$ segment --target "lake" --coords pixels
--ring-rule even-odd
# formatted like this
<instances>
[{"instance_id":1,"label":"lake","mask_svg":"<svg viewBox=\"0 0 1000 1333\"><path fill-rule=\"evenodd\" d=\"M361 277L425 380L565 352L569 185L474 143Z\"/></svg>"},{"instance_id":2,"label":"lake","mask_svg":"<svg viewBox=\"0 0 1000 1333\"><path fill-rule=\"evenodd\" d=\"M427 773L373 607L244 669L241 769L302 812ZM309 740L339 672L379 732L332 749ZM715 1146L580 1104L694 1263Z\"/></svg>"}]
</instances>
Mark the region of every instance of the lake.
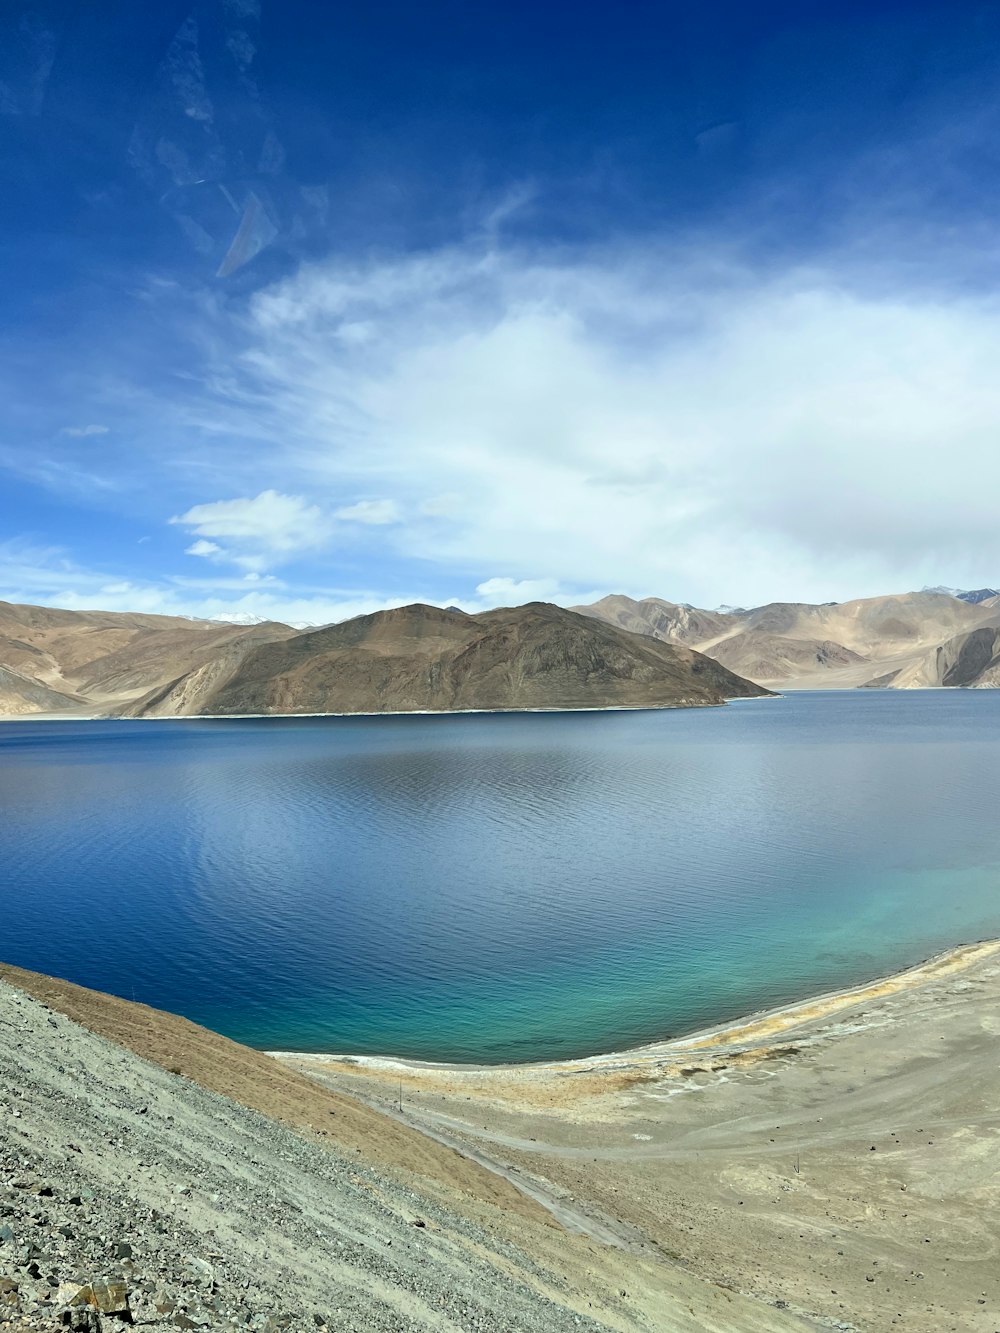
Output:
<instances>
[{"instance_id":1,"label":"lake","mask_svg":"<svg viewBox=\"0 0 1000 1333\"><path fill-rule=\"evenodd\" d=\"M871 978L962 942L1000 934L1000 691L805 693L697 710L343 718L0 723L0 959L179 1013L257 1047L493 1062L556 1058L626 1048Z\"/></svg>"}]
</instances>

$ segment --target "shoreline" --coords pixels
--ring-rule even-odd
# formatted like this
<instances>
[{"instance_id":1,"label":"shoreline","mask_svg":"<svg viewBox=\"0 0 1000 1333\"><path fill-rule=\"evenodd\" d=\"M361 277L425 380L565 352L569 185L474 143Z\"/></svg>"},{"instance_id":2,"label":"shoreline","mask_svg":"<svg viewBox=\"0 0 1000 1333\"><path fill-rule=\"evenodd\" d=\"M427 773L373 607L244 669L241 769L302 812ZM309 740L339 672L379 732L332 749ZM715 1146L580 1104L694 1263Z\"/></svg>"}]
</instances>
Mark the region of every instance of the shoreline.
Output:
<instances>
[{"instance_id":1,"label":"shoreline","mask_svg":"<svg viewBox=\"0 0 1000 1333\"><path fill-rule=\"evenodd\" d=\"M0 714L0 724L28 722L182 722L215 721L376 718L385 717L438 717L484 715L505 715L680 711L701 708L712 708L782 699L789 695L817 694L850 695L860 692L865 686L798 685L785 682L771 682L760 686L766 693L759 695L725 696L720 703L634 704L566 707L552 706L497 708L379 710L373 711L287 713L180 714L131 718L99 713L76 713ZM972 687L921 686L889 687L871 692L886 695L926 693L968 693ZM976 691L988 695L990 688Z\"/></svg>"},{"instance_id":2,"label":"shoreline","mask_svg":"<svg viewBox=\"0 0 1000 1333\"><path fill-rule=\"evenodd\" d=\"M756 1010L731 1021L630 1048L565 1059L490 1064L419 1060L396 1056L268 1050L263 1053L279 1061L340 1065L357 1068L358 1072L438 1072L452 1075L545 1076L554 1073L599 1073L618 1074L682 1057L737 1045L753 1045L866 1002L914 989L942 977L960 974L989 957L1000 954L1000 936L956 945L897 971L837 990L821 992L785 1005Z\"/></svg>"},{"instance_id":3,"label":"shoreline","mask_svg":"<svg viewBox=\"0 0 1000 1333\"><path fill-rule=\"evenodd\" d=\"M696 708L714 708L736 703L755 702L782 697L780 693L770 689L765 695L726 697L719 703L634 704L564 707L550 706L499 708L423 709L336 712L280 713L181 714L137 717L124 717L108 714L56 714L52 713L0 715L0 724L20 722L177 722L257 720L335 719L394 717L438 717L482 715L564 714L651 711L677 711Z\"/></svg>"}]
</instances>

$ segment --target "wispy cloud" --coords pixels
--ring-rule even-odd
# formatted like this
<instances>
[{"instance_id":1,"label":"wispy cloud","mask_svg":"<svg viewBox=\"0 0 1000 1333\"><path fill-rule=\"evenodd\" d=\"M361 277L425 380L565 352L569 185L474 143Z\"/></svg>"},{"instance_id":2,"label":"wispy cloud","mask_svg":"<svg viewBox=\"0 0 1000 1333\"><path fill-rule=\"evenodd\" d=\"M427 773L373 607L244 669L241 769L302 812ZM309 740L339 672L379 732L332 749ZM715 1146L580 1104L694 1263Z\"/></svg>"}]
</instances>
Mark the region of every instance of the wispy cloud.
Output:
<instances>
[{"instance_id":1,"label":"wispy cloud","mask_svg":"<svg viewBox=\"0 0 1000 1333\"><path fill-rule=\"evenodd\" d=\"M69 426L62 428L61 433L67 436L78 438L105 435L109 432L109 427L101 424L90 424L81 426Z\"/></svg>"},{"instance_id":2,"label":"wispy cloud","mask_svg":"<svg viewBox=\"0 0 1000 1333\"><path fill-rule=\"evenodd\" d=\"M873 245L830 254L813 264L758 262L716 244L685 248L645 238L595 250L492 248L475 241L414 256L312 264L240 302L200 296L188 313L162 302L199 341L183 377L118 400L145 423L145 434L113 418L113 481L145 526L156 518L183 531L175 552L247 575L283 570L293 584L354 581L416 593L461 591L476 606L475 586L552 587L553 597L581 601L586 590L652 593L706 604L837 598L944 581L959 586L995 581L1000 554L991 496L1000 484L1000 394L994 370L1000 350L1000 300L987 288L947 284L924 252L887 257ZM60 458L19 450L20 465L54 489L96 496L104 472L78 477Z\"/></svg>"},{"instance_id":3,"label":"wispy cloud","mask_svg":"<svg viewBox=\"0 0 1000 1333\"><path fill-rule=\"evenodd\" d=\"M298 626L321 625L418 601L458 606L472 613L542 595L542 585L513 586L506 580L487 581L472 593L457 588L453 595L434 598L415 586L391 596L377 589L315 585L302 582L292 586L272 575L251 573L235 576L221 572L201 579L179 575L157 578L121 577L109 570L90 568L75 561L59 547L33 545L22 541L0 542L0 600L84 610L130 611L224 621L275 620ZM574 593L546 584L543 591L566 604L574 600ZM587 595L590 600L605 589Z\"/></svg>"},{"instance_id":4,"label":"wispy cloud","mask_svg":"<svg viewBox=\"0 0 1000 1333\"><path fill-rule=\"evenodd\" d=\"M228 559L250 570L260 570L289 559L294 555L323 546L329 537L329 523L318 506L310 504L301 497L267 490L252 498L244 497L199 504L168 521L197 535L199 539L186 549L186 554L203 557Z\"/></svg>"},{"instance_id":5,"label":"wispy cloud","mask_svg":"<svg viewBox=\"0 0 1000 1333\"><path fill-rule=\"evenodd\" d=\"M352 505L340 507L334 511L334 517L338 520L372 526L382 526L398 522L400 518L399 508L395 501L387 499L361 500Z\"/></svg>"},{"instance_id":6,"label":"wispy cloud","mask_svg":"<svg viewBox=\"0 0 1000 1333\"><path fill-rule=\"evenodd\" d=\"M527 253L463 247L393 261L310 266L251 300L237 375L215 390L216 421L238 435L251 409L263 434L284 440L283 464L289 484L332 506L331 514L386 526L384 541L400 560L426 562L442 572L475 568L499 579L551 581L561 587L610 586L706 601L754 601L778 594L822 598L917 583L941 567L983 575L999 557L990 493L1000 484L1000 454L991 447L1000 414L994 368L1000 347L1000 303L988 293L943 293L913 265L871 273L841 255L815 267L755 267L715 248L685 253L651 243L544 262ZM382 497L337 506L345 490ZM364 340L345 339L342 331L362 325ZM197 532L223 539L211 522Z\"/></svg>"}]
</instances>

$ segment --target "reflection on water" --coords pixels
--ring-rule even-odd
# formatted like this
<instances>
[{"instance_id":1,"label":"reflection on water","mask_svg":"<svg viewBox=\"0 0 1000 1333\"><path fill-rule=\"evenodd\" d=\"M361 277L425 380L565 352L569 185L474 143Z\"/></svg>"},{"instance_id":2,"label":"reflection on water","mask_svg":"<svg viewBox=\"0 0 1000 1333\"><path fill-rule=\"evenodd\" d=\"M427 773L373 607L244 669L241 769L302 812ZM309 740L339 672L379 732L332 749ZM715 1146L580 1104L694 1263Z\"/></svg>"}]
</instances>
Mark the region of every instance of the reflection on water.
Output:
<instances>
[{"instance_id":1,"label":"reflection on water","mask_svg":"<svg viewBox=\"0 0 1000 1333\"><path fill-rule=\"evenodd\" d=\"M708 710L634 713L177 722L10 724L0 727L0 865L4 866L2 957L173 1010L260 1046L401 1053L431 1058L520 1059L575 1054L649 1040L882 972L962 940L1000 932L1000 693L957 692L805 694Z\"/></svg>"}]
</instances>

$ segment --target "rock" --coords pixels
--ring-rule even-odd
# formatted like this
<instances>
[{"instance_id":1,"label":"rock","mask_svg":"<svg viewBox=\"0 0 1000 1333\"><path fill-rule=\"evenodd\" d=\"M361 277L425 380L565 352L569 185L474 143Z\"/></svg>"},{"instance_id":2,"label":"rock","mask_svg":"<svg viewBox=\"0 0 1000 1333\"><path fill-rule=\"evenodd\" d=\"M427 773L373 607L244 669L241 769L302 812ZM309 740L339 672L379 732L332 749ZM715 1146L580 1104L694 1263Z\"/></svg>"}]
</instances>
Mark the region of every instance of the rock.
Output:
<instances>
[{"instance_id":1,"label":"rock","mask_svg":"<svg viewBox=\"0 0 1000 1333\"><path fill-rule=\"evenodd\" d=\"M214 1280L214 1270L208 1262L196 1256L186 1256L184 1261L186 1267L192 1276L200 1283L211 1287Z\"/></svg>"},{"instance_id":2,"label":"rock","mask_svg":"<svg viewBox=\"0 0 1000 1333\"><path fill-rule=\"evenodd\" d=\"M175 1314L172 1321L175 1326L184 1329L196 1329L210 1326L211 1320L208 1315L192 1311L186 1312L181 1311Z\"/></svg>"},{"instance_id":3,"label":"rock","mask_svg":"<svg viewBox=\"0 0 1000 1333\"><path fill-rule=\"evenodd\" d=\"M127 1286L122 1279L95 1279L86 1284L72 1283L60 1285L57 1298L58 1303L67 1305L73 1308L89 1306L105 1314L127 1314L129 1309Z\"/></svg>"},{"instance_id":4,"label":"rock","mask_svg":"<svg viewBox=\"0 0 1000 1333\"><path fill-rule=\"evenodd\" d=\"M176 1303L169 1293L162 1289L155 1294L153 1299L153 1303L158 1314L163 1315L168 1315L173 1313L176 1307Z\"/></svg>"},{"instance_id":5,"label":"rock","mask_svg":"<svg viewBox=\"0 0 1000 1333\"><path fill-rule=\"evenodd\" d=\"M123 1314L128 1312L128 1293L126 1283L120 1279L103 1279L92 1283L93 1302L102 1313L111 1314Z\"/></svg>"},{"instance_id":6,"label":"rock","mask_svg":"<svg viewBox=\"0 0 1000 1333\"><path fill-rule=\"evenodd\" d=\"M91 1306L84 1306L69 1309L63 1313L62 1320L64 1326L76 1333L101 1333L102 1327L100 1317L96 1311Z\"/></svg>"}]
</instances>

